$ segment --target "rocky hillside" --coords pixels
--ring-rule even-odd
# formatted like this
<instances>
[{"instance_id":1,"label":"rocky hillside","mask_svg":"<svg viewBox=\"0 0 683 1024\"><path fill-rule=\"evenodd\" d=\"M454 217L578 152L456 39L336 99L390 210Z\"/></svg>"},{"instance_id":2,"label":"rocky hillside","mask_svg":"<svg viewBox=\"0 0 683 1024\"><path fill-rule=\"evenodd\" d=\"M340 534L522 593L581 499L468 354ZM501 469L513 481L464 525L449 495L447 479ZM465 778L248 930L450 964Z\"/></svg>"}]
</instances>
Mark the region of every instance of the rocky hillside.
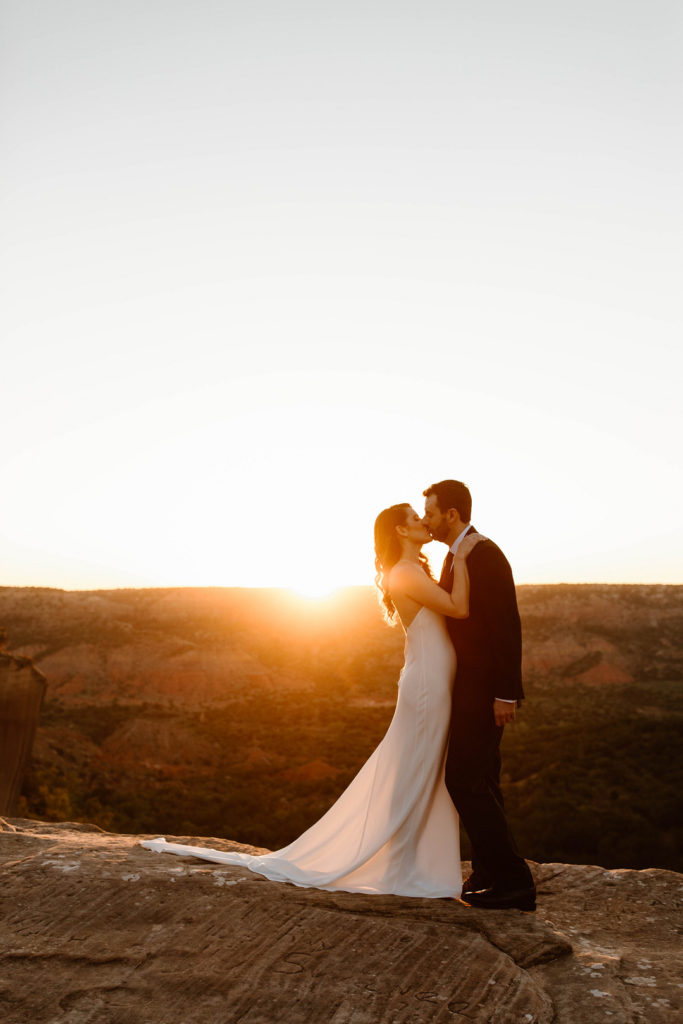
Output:
<instances>
[{"instance_id":1,"label":"rocky hillside","mask_svg":"<svg viewBox=\"0 0 683 1024\"><path fill-rule=\"evenodd\" d=\"M402 634L384 625L373 590L358 587L317 603L280 591L205 589L74 592L27 588L0 588L0 625L14 654L30 655L47 680L47 693L20 812L45 818L89 820L116 831L235 835L265 847L284 845L320 815L354 775L384 733L392 713L402 655ZM510 814L525 851L535 859L600 863L609 866L682 868L680 726L683 719L683 586L520 586L519 597L524 629L527 701L505 740L505 782Z\"/></svg>"},{"instance_id":2,"label":"rocky hillside","mask_svg":"<svg viewBox=\"0 0 683 1024\"><path fill-rule=\"evenodd\" d=\"M232 702L257 689L307 689L344 684L375 698L389 694L401 662L401 632L384 626L372 588L351 588L328 600L310 601L278 590L191 589L72 592L35 588L0 588L0 628L6 628L12 652L30 656L49 681L48 697L72 706L105 700L134 705L147 702L192 708ZM525 678L532 681L565 679L594 685L683 678L683 586L556 585L520 587L518 593L525 634Z\"/></svg>"},{"instance_id":3,"label":"rocky hillside","mask_svg":"<svg viewBox=\"0 0 683 1024\"><path fill-rule=\"evenodd\" d=\"M435 1024L468 1021L478 1024L670 1024L680 1011L680 948L676 945L681 877L670 872L617 870L562 864L532 865L539 890L538 912L474 911L455 901L333 894L270 882L243 869L146 852L134 837L105 833L92 826L0 819L0 869L4 883L0 893L0 1013L5 1024L51 1024L56 1021L140 1024L177 1021L186 1024L322 1024ZM236 843L180 837L182 842L253 851Z\"/></svg>"}]
</instances>

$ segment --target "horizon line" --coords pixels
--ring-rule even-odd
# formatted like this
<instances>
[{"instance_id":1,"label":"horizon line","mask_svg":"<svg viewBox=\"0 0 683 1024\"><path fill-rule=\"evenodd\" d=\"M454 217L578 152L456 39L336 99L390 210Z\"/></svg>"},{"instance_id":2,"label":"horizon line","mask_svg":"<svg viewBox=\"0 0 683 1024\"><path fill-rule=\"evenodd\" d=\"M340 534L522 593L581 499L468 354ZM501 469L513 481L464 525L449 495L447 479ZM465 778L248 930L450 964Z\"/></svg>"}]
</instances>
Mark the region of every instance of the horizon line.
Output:
<instances>
[{"instance_id":1,"label":"horizon line","mask_svg":"<svg viewBox=\"0 0 683 1024\"><path fill-rule=\"evenodd\" d=\"M26 584L0 583L0 590L13 589L51 590L67 593L94 593L119 591L168 590L262 590L283 591L313 600L324 600L344 590L359 589L377 589L373 583L346 583L331 587L318 595L306 594L304 590L290 584L255 585L243 584L172 584L132 585L85 587L63 587L45 584ZM550 587L570 586L575 587L591 586L610 587L638 586L643 587L683 587L683 582L643 581L626 580L622 581L608 581L600 580L580 581L560 580L551 582L547 581L528 581L515 583L516 588L545 586Z\"/></svg>"}]
</instances>

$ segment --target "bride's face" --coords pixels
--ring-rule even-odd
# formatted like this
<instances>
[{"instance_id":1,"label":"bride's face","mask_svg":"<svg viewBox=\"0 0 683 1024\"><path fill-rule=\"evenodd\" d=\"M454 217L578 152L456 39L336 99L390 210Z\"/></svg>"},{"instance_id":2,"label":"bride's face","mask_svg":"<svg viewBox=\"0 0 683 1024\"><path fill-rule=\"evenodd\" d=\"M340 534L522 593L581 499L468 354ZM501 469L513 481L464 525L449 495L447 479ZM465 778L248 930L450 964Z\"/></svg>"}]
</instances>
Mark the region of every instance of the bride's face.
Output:
<instances>
[{"instance_id":1,"label":"bride's face","mask_svg":"<svg viewBox=\"0 0 683 1024\"><path fill-rule=\"evenodd\" d=\"M406 519L405 524L401 532L404 537L409 540L420 545L431 541L432 537L429 531L424 524L422 519L412 507L406 511Z\"/></svg>"}]
</instances>

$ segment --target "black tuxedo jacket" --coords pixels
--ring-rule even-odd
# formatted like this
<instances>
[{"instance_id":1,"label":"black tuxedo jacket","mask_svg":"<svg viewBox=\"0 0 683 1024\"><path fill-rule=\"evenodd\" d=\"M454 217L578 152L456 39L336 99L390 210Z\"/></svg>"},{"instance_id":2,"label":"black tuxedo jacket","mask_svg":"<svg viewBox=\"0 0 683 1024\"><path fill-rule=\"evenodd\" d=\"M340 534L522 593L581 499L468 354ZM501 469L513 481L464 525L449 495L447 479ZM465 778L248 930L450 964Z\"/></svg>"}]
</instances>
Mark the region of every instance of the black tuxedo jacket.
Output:
<instances>
[{"instance_id":1,"label":"black tuxedo jacket","mask_svg":"<svg viewBox=\"0 0 683 1024\"><path fill-rule=\"evenodd\" d=\"M469 617L461 620L447 617L446 624L457 654L457 668L453 700L464 706L491 703L495 697L518 701L524 698L521 668L522 647L521 626L512 571L507 559L495 543L487 539L478 543L466 559L470 580ZM439 584L450 593L453 581L452 555L448 552ZM467 532L477 532L471 526Z\"/></svg>"}]
</instances>

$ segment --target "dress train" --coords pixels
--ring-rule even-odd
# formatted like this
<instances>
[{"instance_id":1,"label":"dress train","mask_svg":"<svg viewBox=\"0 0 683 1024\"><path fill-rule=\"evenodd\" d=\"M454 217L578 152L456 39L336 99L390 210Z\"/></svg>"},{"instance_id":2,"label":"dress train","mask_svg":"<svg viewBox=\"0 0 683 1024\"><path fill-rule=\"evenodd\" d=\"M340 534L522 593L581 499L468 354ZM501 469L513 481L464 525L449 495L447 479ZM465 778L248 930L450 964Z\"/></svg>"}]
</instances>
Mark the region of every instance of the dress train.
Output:
<instances>
[{"instance_id":1,"label":"dress train","mask_svg":"<svg viewBox=\"0 0 683 1024\"><path fill-rule=\"evenodd\" d=\"M460 896L461 881L458 816L445 786L444 773L451 708L451 696L456 656L441 615L422 607L406 631L405 662L399 678L397 704L388 731L372 755L331 808L316 823L284 849L257 856L168 843L163 838L141 842L146 849L245 867L270 879L323 890L436 898Z\"/></svg>"}]
</instances>

